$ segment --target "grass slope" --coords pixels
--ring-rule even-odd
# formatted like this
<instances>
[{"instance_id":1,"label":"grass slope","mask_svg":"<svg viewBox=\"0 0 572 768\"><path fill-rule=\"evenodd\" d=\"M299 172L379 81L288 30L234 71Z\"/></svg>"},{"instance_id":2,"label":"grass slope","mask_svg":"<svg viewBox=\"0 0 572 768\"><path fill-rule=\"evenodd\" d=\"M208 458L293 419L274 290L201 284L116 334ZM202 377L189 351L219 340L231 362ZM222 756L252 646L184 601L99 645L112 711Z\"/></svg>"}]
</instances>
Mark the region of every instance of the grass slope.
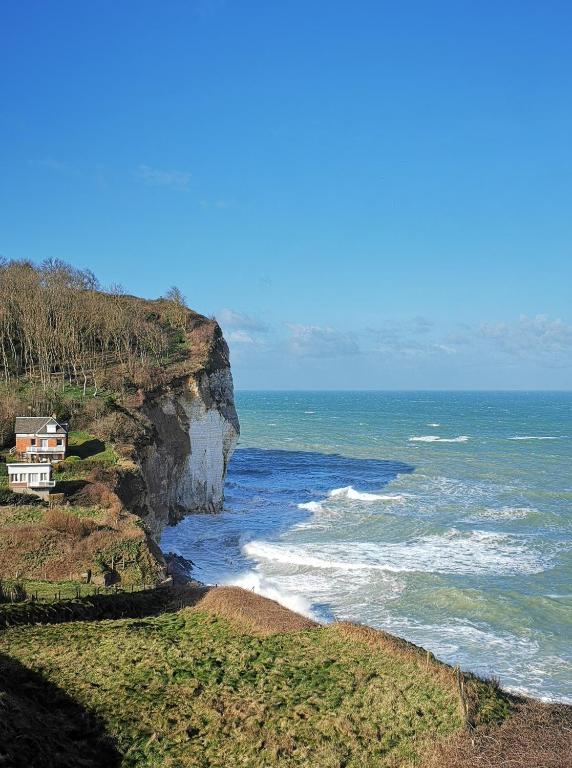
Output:
<instances>
[{"instance_id":1,"label":"grass slope","mask_svg":"<svg viewBox=\"0 0 572 768\"><path fill-rule=\"evenodd\" d=\"M264 617L264 604L255 606L248 594L237 590L217 597L215 589L195 607L147 618L11 628L0 633L0 651L54 688L103 726L121 754L121 765L175 768L305 766L329 768L376 768L417 765L436 740L456 734L465 723L454 672L413 647L350 625L313 626L298 617L292 619L295 631L271 632L267 622L257 627L257 617ZM507 713L506 699L492 686L482 683L473 692L481 718L492 721ZM246 602L237 623L221 613L231 613L227 603L239 603L241 594ZM10 716L0 721L0 748L10 729ZM280 630L289 629L279 610L276 614ZM34 748L42 754L42 731ZM31 761L30 765L50 765Z\"/></svg>"},{"instance_id":2,"label":"grass slope","mask_svg":"<svg viewBox=\"0 0 572 768\"><path fill-rule=\"evenodd\" d=\"M51 582L53 586L30 583L29 590L31 595L37 588L42 596L66 589L66 582L72 582L74 588L81 580L81 573L90 569L95 579L113 564L120 563L122 568L119 574L123 586L137 585L145 581L148 585L155 579L156 563L148 548L147 540L139 518L123 510L116 510L94 505L85 506L69 504L61 507L0 506L0 578L6 581L14 580Z\"/></svg>"}]
</instances>

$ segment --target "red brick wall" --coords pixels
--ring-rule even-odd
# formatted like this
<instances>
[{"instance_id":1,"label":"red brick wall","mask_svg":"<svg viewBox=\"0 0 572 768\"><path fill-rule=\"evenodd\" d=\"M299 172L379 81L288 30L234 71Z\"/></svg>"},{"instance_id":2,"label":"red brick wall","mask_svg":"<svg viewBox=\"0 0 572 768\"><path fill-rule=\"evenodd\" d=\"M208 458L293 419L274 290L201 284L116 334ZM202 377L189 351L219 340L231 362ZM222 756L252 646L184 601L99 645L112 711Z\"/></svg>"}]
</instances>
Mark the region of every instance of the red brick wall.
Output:
<instances>
[{"instance_id":1,"label":"red brick wall","mask_svg":"<svg viewBox=\"0 0 572 768\"><path fill-rule=\"evenodd\" d=\"M24 454L27 448L32 446L31 440L34 438L17 436L16 439L16 454ZM67 436L64 435L56 437L57 436L47 437L49 447L57 447L57 439L62 439L62 445L61 447L62 453L66 451L67 447ZM35 447L41 447L41 440L47 438L36 437L35 440Z\"/></svg>"}]
</instances>

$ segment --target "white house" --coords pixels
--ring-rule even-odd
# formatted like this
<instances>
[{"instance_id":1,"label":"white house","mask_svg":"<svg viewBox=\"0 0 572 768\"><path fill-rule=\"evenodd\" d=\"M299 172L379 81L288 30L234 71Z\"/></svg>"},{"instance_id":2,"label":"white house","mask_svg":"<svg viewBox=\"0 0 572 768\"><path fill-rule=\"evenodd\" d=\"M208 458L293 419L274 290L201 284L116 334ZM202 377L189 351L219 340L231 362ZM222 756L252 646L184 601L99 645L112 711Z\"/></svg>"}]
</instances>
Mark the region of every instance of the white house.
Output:
<instances>
[{"instance_id":1,"label":"white house","mask_svg":"<svg viewBox=\"0 0 572 768\"><path fill-rule=\"evenodd\" d=\"M48 463L44 464L36 464L19 462L15 463L7 463L6 465L8 472L10 489L14 492L21 493L31 493L43 497L49 495L49 490L55 486L55 480L52 479L52 465Z\"/></svg>"}]
</instances>

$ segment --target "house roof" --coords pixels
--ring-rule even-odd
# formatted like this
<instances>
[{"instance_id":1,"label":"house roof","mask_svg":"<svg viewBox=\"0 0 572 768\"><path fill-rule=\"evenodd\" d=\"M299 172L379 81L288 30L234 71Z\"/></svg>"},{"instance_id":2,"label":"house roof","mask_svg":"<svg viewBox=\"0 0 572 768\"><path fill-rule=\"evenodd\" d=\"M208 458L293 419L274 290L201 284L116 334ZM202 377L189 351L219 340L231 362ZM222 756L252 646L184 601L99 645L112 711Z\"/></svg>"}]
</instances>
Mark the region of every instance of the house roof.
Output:
<instances>
[{"instance_id":1,"label":"house roof","mask_svg":"<svg viewBox=\"0 0 572 768\"><path fill-rule=\"evenodd\" d=\"M15 426L15 434L67 434L67 424L62 424L52 417L16 417ZM55 422L57 426L56 431L48 433L47 428L48 423Z\"/></svg>"},{"instance_id":2,"label":"house roof","mask_svg":"<svg viewBox=\"0 0 572 768\"><path fill-rule=\"evenodd\" d=\"M11 462L6 464L7 470L8 468L8 473L16 471L20 472L20 471L24 470L31 472L46 471L51 474L52 470L52 466L49 462L43 463L17 462Z\"/></svg>"}]
</instances>

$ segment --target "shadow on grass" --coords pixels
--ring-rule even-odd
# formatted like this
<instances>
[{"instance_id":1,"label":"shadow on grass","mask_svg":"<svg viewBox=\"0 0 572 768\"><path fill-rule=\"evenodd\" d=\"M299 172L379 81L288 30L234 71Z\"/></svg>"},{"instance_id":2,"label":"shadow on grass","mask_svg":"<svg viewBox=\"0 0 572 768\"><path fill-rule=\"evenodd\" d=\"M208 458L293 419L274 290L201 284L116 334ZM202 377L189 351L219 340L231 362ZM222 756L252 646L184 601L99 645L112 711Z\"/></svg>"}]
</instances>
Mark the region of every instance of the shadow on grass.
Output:
<instances>
[{"instance_id":1,"label":"shadow on grass","mask_svg":"<svg viewBox=\"0 0 572 768\"><path fill-rule=\"evenodd\" d=\"M0 764L16 768L76 768L81 765L85 768L112 768L120 764L121 757L111 737L106 733L103 725L96 717L54 684L10 657L0 653Z\"/></svg>"},{"instance_id":2,"label":"shadow on grass","mask_svg":"<svg viewBox=\"0 0 572 768\"><path fill-rule=\"evenodd\" d=\"M35 601L28 601L16 603L5 603L0 606L0 630L4 627L32 624L56 624L74 621L92 621L127 618L141 618L179 609L184 606L193 605L208 591L208 587L192 585L186 585L179 587L162 586L139 591L88 595L78 598L69 598L51 602Z\"/></svg>"},{"instance_id":3,"label":"shadow on grass","mask_svg":"<svg viewBox=\"0 0 572 768\"><path fill-rule=\"evenodd\" d=\"M90 458L105 451L106 446L101 440L94 438L85 441L79 444L75 445L69 447L67 452L68 456L76 456L82 459Z\"/></svg>"},{"instance_id":4,"label":"shadow on grass","mask_svg":"<svg viewBox=\"0 0 572 768\"><path fill-rule=\"evenodd\" d=\"M66 497L70 497L83 489L88 483L84 480L57 480L54 490L55 493L63 493Z\"/></svg>"}]
</instances>

